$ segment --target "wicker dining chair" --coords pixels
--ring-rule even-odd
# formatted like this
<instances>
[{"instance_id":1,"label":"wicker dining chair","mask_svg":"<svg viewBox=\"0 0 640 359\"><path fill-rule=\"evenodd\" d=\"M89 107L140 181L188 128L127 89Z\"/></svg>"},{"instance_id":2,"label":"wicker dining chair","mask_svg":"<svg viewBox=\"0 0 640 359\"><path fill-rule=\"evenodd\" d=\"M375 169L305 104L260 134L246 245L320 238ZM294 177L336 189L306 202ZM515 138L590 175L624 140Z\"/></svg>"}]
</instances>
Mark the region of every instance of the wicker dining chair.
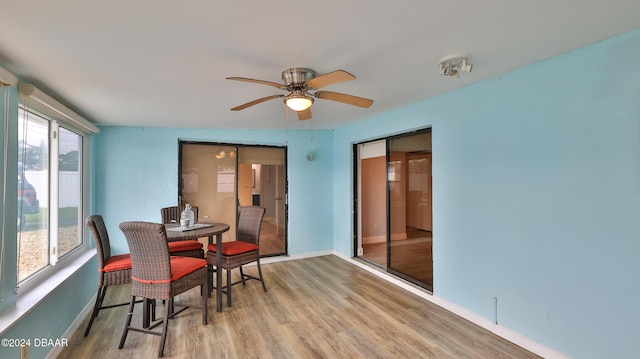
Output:
<instances>
[{"instance_id":1,"label":"wicker dining chair","mask_svg":"<svg viewBox=\"0 0 640 359\"><path fill-rule=\"evenodd\" d=\"M184 241L169 241L169 251L171 255L192 257L197 258L204 258L204 248L203 244L196 240L188 240ZM161 209L162 224L179 224L182 210L184 210L185 206L175 206L162 208ZM198 213L198 207L192 205L192 209L197 223Z\"/></svg>"},{"instance_id":2,"label":"wicker dining chair","mask_svg":"<svg viewBox=\"0 0 640 359\"><path fill-rule=\"evenodd\" d=\"M220 266L226 270L227 280L226 285L224 289L227 295L227 306L231 306L231 286L241 283L245 285L246 280L253 279L261 281L264 292L267 292L260 265L259 242L260 232L263 219L265 212L265 208L257 206L244 206L239 208L239 214L236 240L222 243L222 257ZM219 264L216 261L216 244L209 244L207 254L207 262L211 270ZM258 272L258 277L252 276L245 273L242 266L256 261ZM231 276L233 268L239 268L240 272L240 280L236 282L231 282Z\"/></svg>"},{"instance_id":3,"label":"wicker dining chair","mask_svg":"<svg viewBox=\"0 0 640 359\"><path fill-rule=\"evenodd\" d=\"M200 308L202 312L202 324L207 325L207 300L208 296L207 279L207 262L203 259L178 256L170 256L164 224L134 221L121 223L119 227L125 235L130 251L132 264L131 287L131 299L125 327L119 345L119 349L123 348L129 330L161 336L158 358L163 356L168 327L168 321L189 307L184 305L179 311L174 311L174 306L181 307L174 302L174 297L200 285L202 299ZM165 304L165 313L163 318L147 326L143 319L143 328L131 326L132 318L137 296L151 301L162 300ZM152 329L162 324L162 332L157 332ZM144 308L144 316L149 308Z\"/></svg>"},{"instance_id":4,"label":"wicker dining chair","mask_svg":"<svg viewBox=\"0 0 640 359\"><path fill-rule=\"evenodd\" d=\"M98 290L93 310L84 334L85 338L89 333L95 318L98 316L100 310L127 305L129 302L107 305L103 305L108 286L127 284L131 282L131 259L129 254L111 255L111 251L109 237L102 215L92 215L85 218L85 223L89 228L93 236L97 252L98 262Z\"/></svg>"}]
</instances>

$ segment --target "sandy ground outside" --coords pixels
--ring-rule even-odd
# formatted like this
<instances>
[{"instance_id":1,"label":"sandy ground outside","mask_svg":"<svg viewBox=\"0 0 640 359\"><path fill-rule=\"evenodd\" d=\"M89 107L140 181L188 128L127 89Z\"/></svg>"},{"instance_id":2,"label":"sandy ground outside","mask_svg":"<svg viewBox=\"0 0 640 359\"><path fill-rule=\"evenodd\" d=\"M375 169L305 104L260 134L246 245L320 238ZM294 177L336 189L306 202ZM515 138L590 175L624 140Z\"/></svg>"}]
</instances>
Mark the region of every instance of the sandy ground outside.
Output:
<instances>
[{"instance_id":1,"label":"sandy ground outside","mask_svg":"<svg viewBox=\"0 0 640 359\"><path fill-rule=\"evenodd\" d=\"M18 233L19 255L18 280L21 281L30 275L48 265L48 258L47 229L36 229L20 232ZM78 230L77 226L59 227L58 241L59 245L59 258L77 246L79 245Z\"/></svg>"}]
</instances>

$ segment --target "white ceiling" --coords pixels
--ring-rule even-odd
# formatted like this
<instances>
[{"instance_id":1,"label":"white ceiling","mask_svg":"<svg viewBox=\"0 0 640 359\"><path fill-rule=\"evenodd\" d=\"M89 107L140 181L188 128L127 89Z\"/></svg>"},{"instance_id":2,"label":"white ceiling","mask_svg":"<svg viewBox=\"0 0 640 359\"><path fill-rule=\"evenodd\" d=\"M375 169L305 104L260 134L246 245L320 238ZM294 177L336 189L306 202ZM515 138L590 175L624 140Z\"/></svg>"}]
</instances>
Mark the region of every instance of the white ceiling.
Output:
<instances>
[{"instance_id":1,"label":"white ceiling","mask_svg":"<svg viewBox=\"0 0 640 359\"><path fill-rule=\"evenodd\" d=\"M640 28L640 0L459 0L450 2L423 0L327 0L314 2L282 0L262 1L223 1L185 0L181 1L127 0L94 1L0 0L0 65L25 80L34 84L97 124L112 125L211 128L335 128L429 98L462 86L501 74L618 34ZM373 107L365 109L327 100L315 100L312 121L300 122L292 112L287 124L284 105L279 98L236 112L229 109L257 98L284 92L275 88L257 84L225 80L229 75L279 82L282 69L295 66L310 67L320 74L342 69L355 75L357 80L328 86L324 89L374 99ZM456 53L468 53L474 66L472 73L465 73L457 80L439 76L438 65L439 58Z\"/></svg>"}]
</instances>

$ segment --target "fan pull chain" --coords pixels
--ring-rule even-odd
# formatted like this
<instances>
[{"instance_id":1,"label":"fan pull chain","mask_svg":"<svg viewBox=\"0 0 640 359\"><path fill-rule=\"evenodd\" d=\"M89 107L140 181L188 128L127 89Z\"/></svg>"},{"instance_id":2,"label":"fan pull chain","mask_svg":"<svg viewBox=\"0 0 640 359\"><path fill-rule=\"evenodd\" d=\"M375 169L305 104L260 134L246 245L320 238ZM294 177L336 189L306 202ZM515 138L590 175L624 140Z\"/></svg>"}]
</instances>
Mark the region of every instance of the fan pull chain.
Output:
<instances>
[{"instance_id":1,"label":"fan pull chain","mask_svg":"<svg viewBox=\"0 0 640 359\"><path fill-rule=\"evenodd\" d=\"M312 117L311 120L311 132L310 141L313 141L314 139L314 121Z\"/></svg>"}]
</instances>

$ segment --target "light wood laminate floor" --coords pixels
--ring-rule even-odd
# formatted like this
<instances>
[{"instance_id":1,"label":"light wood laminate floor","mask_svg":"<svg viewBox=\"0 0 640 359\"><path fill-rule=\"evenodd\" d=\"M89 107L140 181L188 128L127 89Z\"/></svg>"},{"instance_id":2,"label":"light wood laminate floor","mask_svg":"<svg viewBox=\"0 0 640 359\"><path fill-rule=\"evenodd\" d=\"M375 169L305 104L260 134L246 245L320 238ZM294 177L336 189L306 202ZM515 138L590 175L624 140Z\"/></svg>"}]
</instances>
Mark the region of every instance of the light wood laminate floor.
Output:
<instances>
[{"instance_id":1,"label":"light wood laminate floor","mask_svg":"<svg viewBox=\"0 0 640 359\"><path fill-rule=\"evenodd\" d=\"M262 265L268 292L264 293L259 282L250 280L245 287L235 286L233 292L233 304L231 308L224 306L222 313L216 313L213 296L209 302L209 325L201 325L201 313L197 310L187 310L170 322L164 358L430 358L539 358L531 353L433 304L333 255L326 256ZM126 314L126 306L102 311L96 320L88 337L82 337L88 317L69 341L69 345L58 358L156 358L160 337L130 332L123 349L117 350ZM128 301L129 286L112 287L106 301ZM177 302L198 304L198 288L178 296ZM141 306L137 305L133 321L141 322ZM255 266L246 268L246 272L255 272Z\"/></svg>"}]
</instances>

